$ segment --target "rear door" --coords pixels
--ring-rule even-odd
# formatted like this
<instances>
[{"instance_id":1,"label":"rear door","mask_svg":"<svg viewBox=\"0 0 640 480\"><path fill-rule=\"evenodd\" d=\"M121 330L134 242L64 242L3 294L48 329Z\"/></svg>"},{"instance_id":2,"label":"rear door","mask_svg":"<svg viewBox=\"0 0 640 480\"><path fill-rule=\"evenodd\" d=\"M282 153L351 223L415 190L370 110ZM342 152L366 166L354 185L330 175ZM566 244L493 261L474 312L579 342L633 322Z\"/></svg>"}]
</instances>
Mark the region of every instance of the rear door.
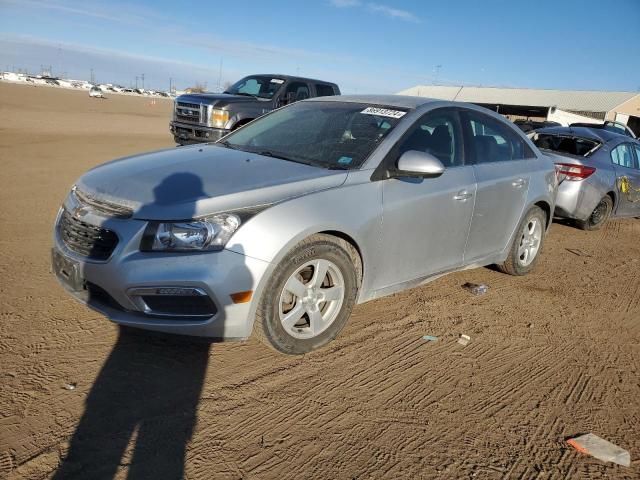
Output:
<instances>
[{"instance_id":1,"label":"rear door","mask_svg":"<svg viewBox=\"0 0 640 480\"><path fill-rule=\"evenodd\" d=\"M634 143L628 142L624 142L613 148L610 153L611 158L616 174L619 200L615 215L626 216L635 216L640 214L640 147Z\"/></svg>"},{"instance_id":2,"label":"rear door","mask_svg":"<svg viewBox=\"0 0 640 480\"><path fill-rule=\"evenodd\" d=\"M462 114L466 143L466 151L470 153L473 159L477 189L474 214L471 224L464 261L465 265L505 250L523 214L531 175L528 158L535 157L534 153L516 132L499 120L480 112L469 109L463 109Z\"/></svg>"},{"instance_id":3,"label":"rear door","mask_svg":"<svg viewBox=\"0 0 640 480\"><path fill-rule=\"evenodd\" d=\"M437 178L424 178L402 177L383 180L383 240L380 274L376 287L382 288L449 270L461 265L473 210L475 191L475 180L472 166L465 163L463 137L457 111L453 108L442 108L431 111L416 121L390 153L394 164L402 153L409 150L428 152L440 159L446 168L445 172Z\"/></svg>"}]
</instances>

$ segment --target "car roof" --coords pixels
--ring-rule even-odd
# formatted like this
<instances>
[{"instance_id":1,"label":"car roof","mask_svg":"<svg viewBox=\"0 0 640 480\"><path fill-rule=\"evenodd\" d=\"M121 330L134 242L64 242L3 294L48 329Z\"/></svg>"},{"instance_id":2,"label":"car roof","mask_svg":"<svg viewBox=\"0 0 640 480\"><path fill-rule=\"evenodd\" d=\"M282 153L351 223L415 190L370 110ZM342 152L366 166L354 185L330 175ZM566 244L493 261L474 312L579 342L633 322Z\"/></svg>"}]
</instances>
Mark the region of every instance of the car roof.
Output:
<instances>
[{"instance_id":1,"label":"car roof","mask_svg":"<svg viewBox=\"0 0 640 480\"><path fill-rule=\"evenodd\" d=\"M584 127L548 127L535 131L538 133L543 133L561 135L570 135L598 141L604 143L614 140L618 140L622 138L626 138L630 140L634 140L632 138L625 135L616 133L608 130Z\"/></svg>"},{"instance_id":2,"label":"car roof","mask_svg":"<svg viewBox=\"0 0 640 480\"><path fill-rule=\"evenodd\" d=\"M414 109L426 104L438 102L443 102L442 100L415 96L389 95L342 95L338 96L315 97L304 101L329 101L338 102L361 103L376 105L390 106L399 108ZM444 103L453 103L446 101Z\"/></svg>"},{"instance_id":3,"label":"car roof","mask_svg":"<svg viewBox=\"0 0 640 480\"><path fill-rule=\"evenodd\" d=\"M288 80L297 80L323 83L333 85L338 85L334 82L331 82L323 80L316 79L297 76L280 74L275 74L267 73L265 74L255 74L247 75L248 77L259 76L271 77L283 79Z\"/></svg>"}]
</instances>

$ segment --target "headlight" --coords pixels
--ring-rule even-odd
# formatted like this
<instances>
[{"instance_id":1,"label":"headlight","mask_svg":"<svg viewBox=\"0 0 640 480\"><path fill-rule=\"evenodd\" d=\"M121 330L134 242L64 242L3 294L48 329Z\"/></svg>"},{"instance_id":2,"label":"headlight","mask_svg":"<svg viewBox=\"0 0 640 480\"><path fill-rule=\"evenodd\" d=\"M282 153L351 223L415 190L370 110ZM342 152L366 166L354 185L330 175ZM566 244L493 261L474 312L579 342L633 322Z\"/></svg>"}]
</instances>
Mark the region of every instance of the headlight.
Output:
<instances>
[{"instance_id":1,"label":"headlight","mask_svg":"<svg viewBox=\"0 0 640 480\"><path fill-rule=\"evenodd\" d=\"M239 228L241 221L239 216L234 214L218 214L206 218L185 222L174 222L150 223L140 248L144 251L203 251L222 250L235 231Z\"/></svg>"},{"instance_id":2,"label":"headlight","mask_svg":"<svg viewBox=\"0 0 640 480\"><path fill-rule=\"evenodd\" d=\"M209 126L216 128L224 128L229 119L229 111L225 110L212 108L210 106L209 115Z\"/></svg>"}]
</instances>

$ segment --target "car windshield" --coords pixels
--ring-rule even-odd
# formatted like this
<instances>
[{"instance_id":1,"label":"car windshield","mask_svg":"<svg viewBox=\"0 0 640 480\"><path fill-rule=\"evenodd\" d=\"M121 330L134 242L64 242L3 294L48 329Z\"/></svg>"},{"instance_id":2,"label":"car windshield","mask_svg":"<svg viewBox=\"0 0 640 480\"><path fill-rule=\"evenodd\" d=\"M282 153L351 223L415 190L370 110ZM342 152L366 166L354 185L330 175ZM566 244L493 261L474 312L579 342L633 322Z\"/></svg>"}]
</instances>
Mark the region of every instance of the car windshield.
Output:
<instances>
[{"instance_id":1,"label":"car windshield","mask_svg":"<svg viewBox=\"0 0 640 480\"><path fill-rule=\"evenodd\" d=\"M591 139L573 136L560 135L541 133L536 133L531 139L538 148L564 154L568 154L577 156L586 157L592 154L602 144L598 140Z\"/></svg>"},{"instance_id":2,"label":"car windshield","mask_svg":"<svg viewBox=\"0 0 640 480\"><path fill-rule=\"evenodd\" d=\"M311 102L299 102L258 119L240 130L225 137L221 144L228 147L271 156L331 169L354 169L360 167L381 141L395 126L406 112L393 107L382 107L358 103L313 101Z\"/></svg>"},{"instance_id":3,"label":"car windshield","mask_svg":"<svg viewBox=\"0 0 640 480\"><path fill-rule=\"evenodd\" d=\"M284 80L279 78L275 78L270 76L249 76L240 80L223 92L228 94L252 96L259 98L270 99L274 96L283 84Z\"/></svg>"}]
</instances>

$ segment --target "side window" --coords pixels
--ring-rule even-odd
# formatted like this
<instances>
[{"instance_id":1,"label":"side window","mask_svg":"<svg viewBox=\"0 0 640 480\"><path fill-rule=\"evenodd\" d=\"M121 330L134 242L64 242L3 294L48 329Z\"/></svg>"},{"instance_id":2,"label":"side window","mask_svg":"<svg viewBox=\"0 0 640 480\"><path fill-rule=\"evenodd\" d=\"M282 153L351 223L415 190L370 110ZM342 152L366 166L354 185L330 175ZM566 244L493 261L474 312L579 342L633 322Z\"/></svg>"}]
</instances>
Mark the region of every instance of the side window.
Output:
<instances>
[{"instance_id":1,"label":"side window","mask_svg":"<svg viewBox=\"0 0 640 480\"><path fill-rule=\"evenodd\" d=\"M415 122L408 136L403 139L399 149L400 155L407 151L412 150L420 151L432 154L442 162L445 167L463 166L462 149L462 139L457 116L452 110L440 111L436 110L427 114Z\"/></svg>"},{"instance_id":2,"label":"side window","mask_svg":"<svg viewBox=\"0 0 640 480\"><path fill-rule=\"evenodd\" d=\"M288 98L289 94L293 94L293 101L297 101L306 99L310 97L309 88L307 84L302 82L291 82L287 87L285 93L285 98Z\"/></svg>"},{"instance_id":3,"label":"side window","mask_svg":"<svg viewBox=\"0 0 640 480\"><path fill-rule=\"evenodd\" d=\"M633 146L633 147L635 151L635 161L636 159L635 167L636 169L640 169L640 146L636 145Z\"/></svg>"},{"instance_id":4,"label":"side window","mask_svg":"<svg viewBox=\"0 0 640 480\"><path fill-rule=\"evenodd\" d=\"M474 157L476 163L485 163L518 160L534 157L535 156L529 147L520 137L507 126L502 124L497 120L487 115L484 115L473 111L467 110L463 115L470 139L470 149L473 153Z\"/></svg>"},{"instance_id":5,"label":"side window","mask_svg":"<svg viewBox=\"0 0 640 480\"><path fill-rule=\"evenodd\" d=\"M323 84L315 84L316 91L318 97L327 96L334 96L335 94L333 87L331 85Z\"/></svg>"},{"instance_id":6,"label":"side window","mask_svg":"<svg viewBox=\"0 0 640 480\"><path fill-rule=\"evenodd\" d=\"M637 168L634 159L630 144L626 143L623 143L614 148L611 152L611 158L613 163L623 167L630 168Z\"/></svg>"}]
</instances>

